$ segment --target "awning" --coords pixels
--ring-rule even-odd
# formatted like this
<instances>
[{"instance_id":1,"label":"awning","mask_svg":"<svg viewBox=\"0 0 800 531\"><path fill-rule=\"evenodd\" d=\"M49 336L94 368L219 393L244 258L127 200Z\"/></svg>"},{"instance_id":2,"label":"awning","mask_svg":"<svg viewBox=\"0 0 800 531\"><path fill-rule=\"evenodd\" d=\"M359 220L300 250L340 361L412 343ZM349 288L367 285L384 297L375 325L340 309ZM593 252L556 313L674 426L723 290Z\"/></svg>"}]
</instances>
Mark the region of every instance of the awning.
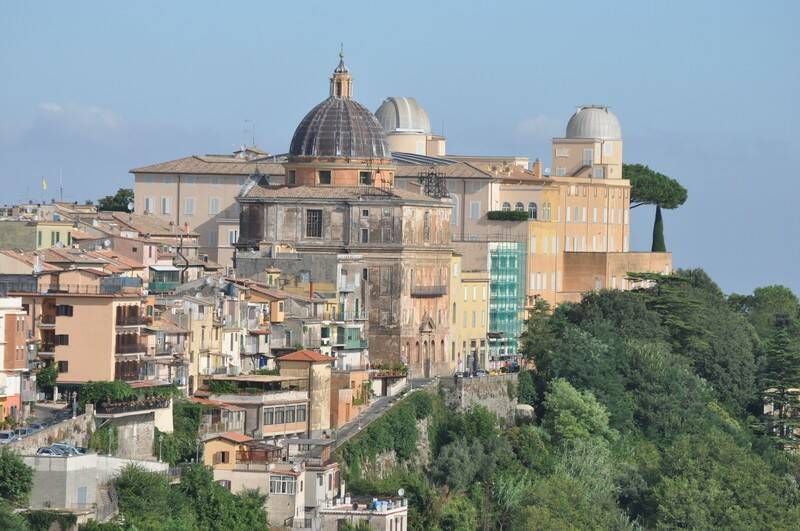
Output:
<instances>
[{"instance_id":1,"label":"awning","mask_svg":"<svg viewBox=\"0 0 800 531\"><path fill-rule=\"evenodd\" d=\"M149 265L150 269L152 269L156 271L179 271L179 269L171 265Z\"/></svg>"}]
</instances>

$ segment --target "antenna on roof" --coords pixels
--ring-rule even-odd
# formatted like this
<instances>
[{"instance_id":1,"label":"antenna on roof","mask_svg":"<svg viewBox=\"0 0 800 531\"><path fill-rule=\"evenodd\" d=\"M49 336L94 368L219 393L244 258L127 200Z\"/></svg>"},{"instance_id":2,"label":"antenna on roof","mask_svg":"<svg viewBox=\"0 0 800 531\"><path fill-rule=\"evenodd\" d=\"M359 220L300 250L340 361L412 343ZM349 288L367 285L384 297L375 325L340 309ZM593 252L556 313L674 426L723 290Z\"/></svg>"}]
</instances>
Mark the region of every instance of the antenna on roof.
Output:
<instances>
[{"instance_id":1,"label":"antenna on roof","mask_svg":"<svg viewBox=\"0 0 800 531\"><path fill-rule=\"evenodd\" d=\"M245 127L243 132L246 136L249 133L251 137L251 146L255 148L255 125L254 121L247 119L244 120ZM247 139L245 135L244 143L242 144L246 146L246 141ZM250 128L248 130L247 124L250 124Z\"/></svg>"}]
</instances>

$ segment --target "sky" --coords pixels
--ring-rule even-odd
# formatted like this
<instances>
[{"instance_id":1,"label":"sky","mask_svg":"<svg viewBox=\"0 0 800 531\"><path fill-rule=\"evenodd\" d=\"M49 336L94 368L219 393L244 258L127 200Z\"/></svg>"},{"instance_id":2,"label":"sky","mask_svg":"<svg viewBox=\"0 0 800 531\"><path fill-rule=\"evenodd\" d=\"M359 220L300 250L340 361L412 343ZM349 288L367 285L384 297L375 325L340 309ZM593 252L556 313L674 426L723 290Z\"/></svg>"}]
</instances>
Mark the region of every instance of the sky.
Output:
<instances>
[{"instance_id":1,"label":"sky","mask_svg":"<svg viewBox=\"0 0 800 531\"><path fill-rule=\"evenodd\" d=\"M192 2L115 2L0 2L0 204L41 199L40 178L49 180L45 201L57 197L61 178L64 200L92 200L133 184L130 168L196 154L228 153L250 139L254 123L256 145L272 153L285 153L294 129L306 112L327 96L329 75L337 63L340 41L354 80L354 97L374 111L386 96L413 96L428 110L434 132L447 135L449 153L530 156L551 165L550 138L563 136L567 120L580 104L607 104L622 122L625 161L644 163L679 180L690 192L686 205L664 213L666 240L676 268L703 267L726 292L746 293L761 285L784 284L800 294L800 174L800 110L800 37L796 30L800 2L703 1L620 2L532 1L276 2ZM632 250L649 250L654 208L641 206L632 212Z\"/></svg>"}]
</instances>

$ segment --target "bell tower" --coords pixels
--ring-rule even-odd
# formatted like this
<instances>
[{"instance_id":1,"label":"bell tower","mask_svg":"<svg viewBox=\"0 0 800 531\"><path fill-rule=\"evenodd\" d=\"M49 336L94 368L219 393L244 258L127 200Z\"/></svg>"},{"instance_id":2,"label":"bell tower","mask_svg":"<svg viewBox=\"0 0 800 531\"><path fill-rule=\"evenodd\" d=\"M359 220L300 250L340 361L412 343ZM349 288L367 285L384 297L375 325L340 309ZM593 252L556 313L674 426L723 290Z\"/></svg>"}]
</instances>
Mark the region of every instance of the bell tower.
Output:
<instances>
[{"instance_id":1,"label":"bell tower","mask_svg":"<svg viewBox=\"0 0 800 531\"><path fill-rule=\"evenodd\" d=\"M340 59L338 66L335 69L330 79L330 96L337 98L352 99L352 78L347 67L344 62L343 45L341 46L339 55Z\"/></svg>"}]
</instances>

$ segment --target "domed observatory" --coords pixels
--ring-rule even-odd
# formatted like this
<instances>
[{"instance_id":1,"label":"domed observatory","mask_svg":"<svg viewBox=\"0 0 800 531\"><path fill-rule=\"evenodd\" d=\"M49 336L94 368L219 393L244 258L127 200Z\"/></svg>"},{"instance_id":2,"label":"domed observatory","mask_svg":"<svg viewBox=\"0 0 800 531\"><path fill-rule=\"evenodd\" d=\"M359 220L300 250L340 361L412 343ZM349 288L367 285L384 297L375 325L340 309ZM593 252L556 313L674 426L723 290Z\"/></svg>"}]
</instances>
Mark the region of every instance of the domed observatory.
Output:
<instances>
[{"instance_id":1,"label":"domed observatory","mask_svg":"<svg viewBox=\"0 0 800 531\"><path fill-rule=\"evenodd\" d=\"M434 156L445 156L445 137L438 135L433 135L428 114L422 106L412 97L388 97L383 102L375 114L387 136L391 151Z\"/></svg>"},{"instance_id":2,"label":"domed observatory","mask_svg":"<svg viewBox=\"0 0 800 531\"><path fill-rule=\"evenodd\" d=\"M554 175L558 177L566 176L578 177L616 179L622 178L622 154L623 142L620 123L617 117L605 105L589 105L578 107L567 123L565 138L553 138L553 157Z\"/></svg>"},{"instance_id":3,"label":"domed observatory","mask_svg":"<svg viewBox=\"0 0 800 531\"><path fill-rule=\"evenodd\" d=\"M352 98L352 78L340 52L340 60L330 79L329 97L310 110L297 126L291 141L286 172L286 185L350 186L393 186L394 172L391 166L391 154L386 133L372 112Z\"/></svg>"}]
</instances>

